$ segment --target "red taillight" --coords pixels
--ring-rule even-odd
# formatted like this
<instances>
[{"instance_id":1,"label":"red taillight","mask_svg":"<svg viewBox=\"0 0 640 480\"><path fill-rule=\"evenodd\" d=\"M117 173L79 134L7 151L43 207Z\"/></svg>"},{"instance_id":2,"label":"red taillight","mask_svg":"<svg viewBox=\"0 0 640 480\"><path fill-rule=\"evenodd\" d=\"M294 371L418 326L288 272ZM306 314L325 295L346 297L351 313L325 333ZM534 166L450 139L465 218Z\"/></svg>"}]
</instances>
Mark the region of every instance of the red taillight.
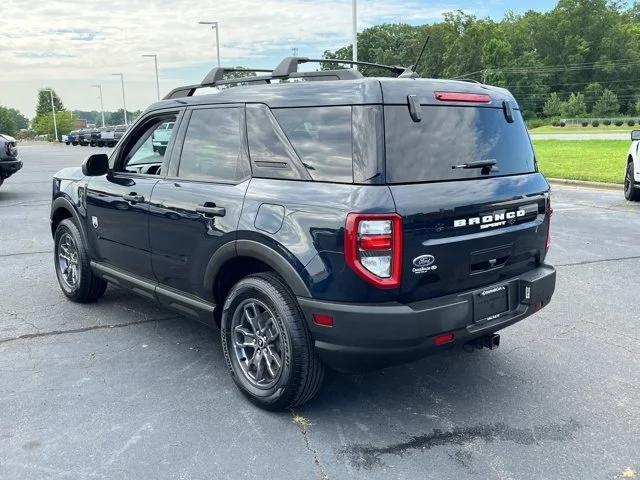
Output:
<instances>
[{"instance_id":1,"label":"red taillight","mask_svg":"<svg viewBox=\"0 0 640 480\"><path fill-rule=\"evenodd\" d=\"M397 214L366 214L350 213L347 217L345 232L345 261L362 279L379 288L387 289L398 288L400 284L402 264L402 218Z\"/></svg>"},{"instance_id":2,"label":"red taillight","mask_svg":"<svg viewBox=\"0 0 640 480\"><path fill-rule=\"evenodd\" d=\"M435 98L440 101L455 102L482 103L491 103L491 97L486 94L481 94L458 92L435 92Z\"/></svg>"}]
</instances>

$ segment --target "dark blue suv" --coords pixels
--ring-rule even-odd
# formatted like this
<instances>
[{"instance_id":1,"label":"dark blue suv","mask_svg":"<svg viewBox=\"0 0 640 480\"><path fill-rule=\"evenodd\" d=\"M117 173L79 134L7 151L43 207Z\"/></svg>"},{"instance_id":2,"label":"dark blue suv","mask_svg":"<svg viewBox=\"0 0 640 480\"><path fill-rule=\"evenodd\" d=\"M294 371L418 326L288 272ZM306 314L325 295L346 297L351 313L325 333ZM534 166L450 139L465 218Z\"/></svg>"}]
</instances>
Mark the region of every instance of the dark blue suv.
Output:
<instances>
[{"instance_id":1,"label":"dark blue suv","mask_svg":"<svg viewBox=\"0 0 640 480\"><path fill-rule=\"evenodd\" d=\"M548 183L541 174L517 103L507 90L468 82L421 79L396 67L388 67L401 78L365 78L353 69L298 72L298 65L311 60L288 57L272 72L240 78L224 78L229 69L214 69L201 84L179 88L146 110L119 142L109 157L98 153L87 158L81 168L67 168L54 175L51 230L55 240L55 267L63 294L75 301L94 301L103 294L109 281L203 322L218 326L230 372L241 391L262 408L286 409L309 400L319 390L326 366L341 370L363 370L413 360L455 344L494 348L499 342L495 332L521 320L548 304L555 288L555 269L544 262L549 246L551 208ZM165 150L153 149L153 133L169 122L175 122ZM202 87L216 87L217 94L193 95Z\"/></svg>"}]
</instances>

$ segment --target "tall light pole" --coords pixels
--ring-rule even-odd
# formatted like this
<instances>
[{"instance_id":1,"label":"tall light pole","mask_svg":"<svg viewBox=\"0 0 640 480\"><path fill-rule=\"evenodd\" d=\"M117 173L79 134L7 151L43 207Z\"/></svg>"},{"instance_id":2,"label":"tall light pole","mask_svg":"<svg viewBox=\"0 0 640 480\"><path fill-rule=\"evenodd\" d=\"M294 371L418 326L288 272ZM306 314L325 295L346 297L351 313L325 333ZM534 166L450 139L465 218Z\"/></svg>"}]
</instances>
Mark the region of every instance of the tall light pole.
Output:
<instances>
[{"instance_id":1,"label":"tall light pole","mask_svg":"<svg viewBox=\"0 0 640 480\"><path fill-rule=\"evenodd\" d=\"M58 142L58 134L56 117L54 101L53 92L53 90L49 89L48 89L44 91L46 91L50 93L51 105L52 109L53 121L54 125L55 141Z\"/></svg>"},{"instance_id":2,"label":"tall light pole","mask_svg":"<svg viewBox=\"0 0 640 480\"><path fill-rule=\"evenodd\" d=\"M158 69L158 63L157 54L142 54L142 57L152 57L154 58L155 68L156 82L157 96L158 102L160 99L159 76Z\"/></svg>"},{"instance_id":3,"label":"tall light pole","mask_svg":"<svg viewBox=\"0 0 640 480\"><path fill-rule=\"evenodd\" d=\"M125 125L128 125L127 118L127 112L125 96L124 77L123 73L113 73L112 75L116 76L120 76L121 80L122 94L123 101L124 115L124 121Z\"/></svg>"},{"instance_id":4,"label":"tall light pole","mask_svg":"<svg viewBox=\"0 0 640 480\"><path fill-rule=\"evenodd\" d=\"M199 24L204 25L211 25L211 28L215 30L216 34L216 38L217 60L217 64L219 68L221 64L220 56L220 52L219 31L219 22L201 21L200 20Z\"/></svg>"},{"instance_id":5,"label":"tall light pole","mask_svg":"<svg viewBox=\"0 0 640 480\"><path fill-rule=\"evenodd\" d=\"M105 127L105 121L103 103L103 96L102 89L101 85L97 84L91 86L99 89L100 97L101 112L102 122L102 127Z\"/></svg>"},{"instance_id":6,"label":"tall light pole","mask_svg":"<svg viewBox=\"0 0 640 480\"><path fill-rule=\"evenodd\" d=\"M353 37L352 46L352 61L358 61L358 51L357 28L357 0L352 0L352 29L353 27L352 33ZM357 65L352 66L357 70Z\"/></svg>"}]
</instances>

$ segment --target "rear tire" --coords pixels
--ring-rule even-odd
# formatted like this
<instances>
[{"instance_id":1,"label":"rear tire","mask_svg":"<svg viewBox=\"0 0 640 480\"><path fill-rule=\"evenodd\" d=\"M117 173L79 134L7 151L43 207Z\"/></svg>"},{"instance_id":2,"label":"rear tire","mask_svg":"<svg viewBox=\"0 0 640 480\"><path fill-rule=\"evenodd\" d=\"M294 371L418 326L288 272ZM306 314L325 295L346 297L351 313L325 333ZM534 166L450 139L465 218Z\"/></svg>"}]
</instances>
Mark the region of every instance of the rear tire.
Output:
<instances>
[{"instance_id":1,"label":"rear tire","mask_svg":"<svg viewBox=\"0 0 640 480\"><path fill-rule=\"evenodd\" d=\"M221 321L221 337L225 358L233 380L244 395L254 404L268 410L286 410L305 403L315 396L321 386L325 369L314 347L311 335L295 298L283 281L275 273L261 273L247 277L236 284L226 298Z\"/></svg>"},{"instance_id":2,"label":"rear tire","mask_svg":"<svg viewBox=\"0 0 640 480\"><path fill-rule=\"evenodd\" d=\"M635 187L634 173L634 169L633 162L629 162L627 167L624 184L624 190L625 198L629 201L640 201L640 189Z\"/></svg>"},{"instance_id":3,"label":"rear tire","mask_svg":"<svg viewBox=\"0 0 640 480\"><path fill-rule=\"evenodd\" d=\"M56 230L54 238L55 247L54 252L55 269L60 286L64 294L71 300L77 302L91 302L101 297L108 286L106 281L94 275L90 267L90 260L79 230L72 220L66 219L61 221Z\"/></svg>"}]
</instances>

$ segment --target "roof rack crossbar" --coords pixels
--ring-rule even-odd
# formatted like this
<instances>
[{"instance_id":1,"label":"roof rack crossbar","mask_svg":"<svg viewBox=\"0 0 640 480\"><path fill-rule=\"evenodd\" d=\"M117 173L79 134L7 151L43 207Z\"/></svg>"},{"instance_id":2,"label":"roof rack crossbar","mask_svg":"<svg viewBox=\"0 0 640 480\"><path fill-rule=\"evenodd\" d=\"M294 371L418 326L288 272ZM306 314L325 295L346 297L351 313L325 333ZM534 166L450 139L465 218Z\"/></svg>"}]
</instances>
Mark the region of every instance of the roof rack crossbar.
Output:
<instances>
[{"instance_id":1,"label":"roof rack crossbar","mask_svg":"<svg viewBox=\"0 0 640 480\"><path fill-rule=\"evenodd\" d=\"M340 59L312 59L304 57L285 57L273 71L272 76L275 78L287 77L293 73L298 72L298 65L302 63L331 63L368 66L381 68L392 71L399 75L406 71L407 67L385 65L376 63L356 61Z\"/></svg>"},{"instance_id":2,"label":"roof rack crossbar","mask_svg":"<svg viewBox=\"0 0 640 480\"><path fill-rule=\"evenodd\" d=\"M305 57L285 57L274 70L243 68L229 68L217 67L212 69L204 78L201 84L178 87L167 94L163 99L167 100L193 96L196 90L201 88L248 83L269 83L273 80L281 80L297 78L312 80L350 80L363 78L362 74L356 70L352 69L325 70L305 72L298 72L298 66L303 63L340 64L357 65L375 67L389 70L401 76L411 69L399 66L393 66L374 63L339 59L312 59ZM225 73L240 72L266 73L270 75L239 77L241 78L224 78Z\"/></svg>"}]
</instances>

